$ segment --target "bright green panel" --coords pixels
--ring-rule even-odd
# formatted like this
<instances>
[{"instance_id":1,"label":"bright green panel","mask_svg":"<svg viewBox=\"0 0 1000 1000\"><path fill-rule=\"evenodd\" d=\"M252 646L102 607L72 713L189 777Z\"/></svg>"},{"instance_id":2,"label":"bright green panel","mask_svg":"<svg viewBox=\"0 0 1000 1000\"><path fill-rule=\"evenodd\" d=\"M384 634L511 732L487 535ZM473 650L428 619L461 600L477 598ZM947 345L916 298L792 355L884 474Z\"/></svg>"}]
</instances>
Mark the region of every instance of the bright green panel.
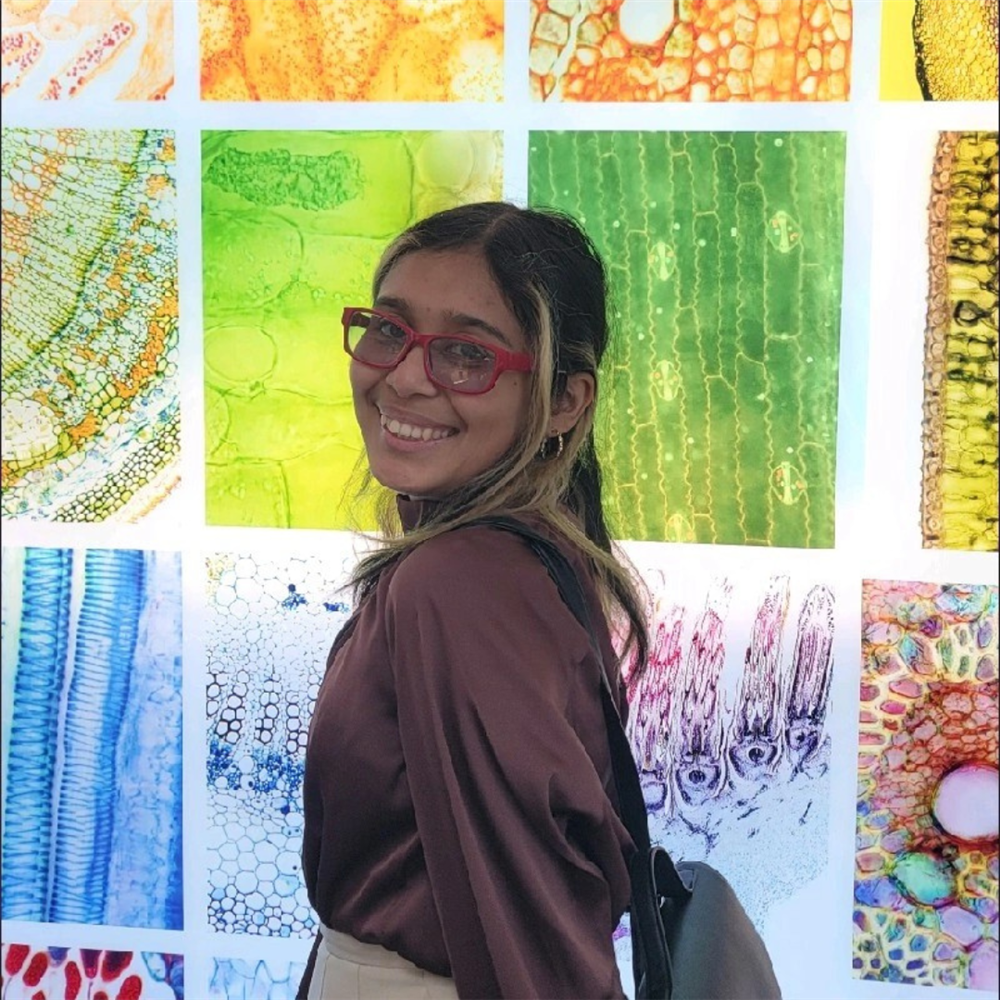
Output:
<instances>
[{"instance_id":1,"label":"bright green panel","mask_svg":"<svg viewBox=\"0 0 1000 1000\"><path fill-rule=\"evenodd\" d=\"M206 515L210 524L315 528L374 527L371 512L355 510L348 484L363 446L353 415L340 321L344 305L370 305L370 278L383 249L393 236L420 218L444 207L501 197L500 136L490 132L207 132L203 134L202 191L206 414Z\"/></svg>"},{"instance_id":2,"label":"bright green panel","mask_svg":"<svg viewBox=\"0 0 1000 1000\"><path fill-rule=\"evenodd\" d=\"M529 197L532 204L560 207L579 217L606 258L613 285L618 340L605 367L598 432L605 463L609 514L620 538L813 547L833 546L837 384L843 240L844 135L840 133L583 132L532 132L530 144Z\"/></svg>"}]
</instances>

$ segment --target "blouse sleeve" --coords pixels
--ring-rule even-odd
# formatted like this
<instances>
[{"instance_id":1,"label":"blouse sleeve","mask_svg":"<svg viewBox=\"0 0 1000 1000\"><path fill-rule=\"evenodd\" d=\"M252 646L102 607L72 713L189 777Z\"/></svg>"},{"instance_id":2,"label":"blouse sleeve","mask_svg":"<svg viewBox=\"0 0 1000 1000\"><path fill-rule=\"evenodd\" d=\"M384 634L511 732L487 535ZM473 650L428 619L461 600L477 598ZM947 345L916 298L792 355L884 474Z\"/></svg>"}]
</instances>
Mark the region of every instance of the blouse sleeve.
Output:
<instances>
[{"instance_id":1,"label":"blouse sleeve","mask_svg":"<svg viewBox=\"0 0 1000 1000\"><path fill-rule=\"evenodd\" d=\"M406 773L422 848L459 997L468 998L598 998L622 996L611 939L614 923L628 901L629 885L625 857L632 844L613 810L594 759L594 719L599 720L598 741L605 747L595 660L587 636L562 601L538 558L519 539L496 530L474 527L426 542L402 562L388 587L386 620ZM589 724L591 751L581 734Z\"/></svg>"}]
</instances>

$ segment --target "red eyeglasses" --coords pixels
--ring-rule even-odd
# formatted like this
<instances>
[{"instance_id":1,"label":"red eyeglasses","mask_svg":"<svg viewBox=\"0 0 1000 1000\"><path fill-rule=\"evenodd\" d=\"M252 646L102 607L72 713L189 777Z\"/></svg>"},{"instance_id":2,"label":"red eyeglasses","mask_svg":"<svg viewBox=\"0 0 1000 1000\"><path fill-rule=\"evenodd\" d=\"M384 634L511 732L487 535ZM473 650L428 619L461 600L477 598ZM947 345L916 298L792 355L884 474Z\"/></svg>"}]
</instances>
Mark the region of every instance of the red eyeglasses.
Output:
<instances>
[{"instance_id":1,"label":"red eyeglasses","mask_svg":"<svg viewBox=\"0 0 1000 1000\"><path fill-rule=\"evenodd\" d=\"M349 307L343 311L344 347L348 354L357 361L373 368L394 369L416 344L424 349L424 369L428 379L439 388L467 394L480 394L491 390L503 371L531 372L534 360L529 355L511 352L464 335L445 335L419 334L399 320L372 309Z\"/></svg>"}]
</instances>

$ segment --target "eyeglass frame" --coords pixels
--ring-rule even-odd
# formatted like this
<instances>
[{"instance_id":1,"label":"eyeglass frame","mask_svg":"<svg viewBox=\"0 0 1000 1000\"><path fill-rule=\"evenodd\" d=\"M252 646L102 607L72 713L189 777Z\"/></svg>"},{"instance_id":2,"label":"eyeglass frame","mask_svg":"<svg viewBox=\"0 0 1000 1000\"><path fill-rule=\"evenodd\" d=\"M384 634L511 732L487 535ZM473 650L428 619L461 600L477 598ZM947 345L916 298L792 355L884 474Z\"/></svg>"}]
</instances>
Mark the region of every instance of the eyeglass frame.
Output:
<instances>
[{"instance_id":1,"label":"eyeglass frame","mask_svg":"<svg viewBox=\"0 0 1000 1000\"><path fill-rule=\"evenodd\" d=\"M415 345L424 348L423 363L425 374L429 381L439 388L467 395L485 394L494 388L499 377L506 371L531 372L534 368L534 360L529 354L510 351L462 334L421 334L396 317L371 307L345 307L342 314L345 352L354 360L368 367L388 371L397 368ZM493 354L496 360L489 383L482 388L471 390L443 383L431 372L429 345L437 340L449 340L472 344ZM388 364L381 364L358 357L350 348L350 320L358 313L376 316L389 322L404 331L407 339L395 360Z\"/></svg>"}]
</instances>

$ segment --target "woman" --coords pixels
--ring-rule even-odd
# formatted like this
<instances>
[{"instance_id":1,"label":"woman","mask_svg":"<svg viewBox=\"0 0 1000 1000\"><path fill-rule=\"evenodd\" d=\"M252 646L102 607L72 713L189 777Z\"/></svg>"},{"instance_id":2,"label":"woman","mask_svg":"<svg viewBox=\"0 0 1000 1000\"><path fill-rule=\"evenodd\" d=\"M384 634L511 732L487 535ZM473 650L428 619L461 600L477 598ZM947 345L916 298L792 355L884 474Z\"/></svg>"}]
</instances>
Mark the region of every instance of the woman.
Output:
<instances>
[{"instance_id":1,"label":"woman","mask_svg":"<svg viewBox=\"0 0 1000 1000\"><path fill-rule=\"evenodd\" d=\"M334 647L316 705L306 759L303 865L310 898L323 925L299 997L621 997L611 935L628 901L631 842L618 817L600 696L600 668L621 684L605 617L613 606L625 611L639 664L644 663L646 639L637 592L613 554L603 516L593 433L597 372L608 339L605 269L591 242L572 220L557 213L486 202L445 211L418 223L390 245L376 269L373 308L344 310L354 402L372 477L395 494L401 527L356 569L357 613ZM518 517L559 544L581 580L597 628L603 664L530 547L509 532L469 523L492 513Z\"/></svg>"}]
</instances>

